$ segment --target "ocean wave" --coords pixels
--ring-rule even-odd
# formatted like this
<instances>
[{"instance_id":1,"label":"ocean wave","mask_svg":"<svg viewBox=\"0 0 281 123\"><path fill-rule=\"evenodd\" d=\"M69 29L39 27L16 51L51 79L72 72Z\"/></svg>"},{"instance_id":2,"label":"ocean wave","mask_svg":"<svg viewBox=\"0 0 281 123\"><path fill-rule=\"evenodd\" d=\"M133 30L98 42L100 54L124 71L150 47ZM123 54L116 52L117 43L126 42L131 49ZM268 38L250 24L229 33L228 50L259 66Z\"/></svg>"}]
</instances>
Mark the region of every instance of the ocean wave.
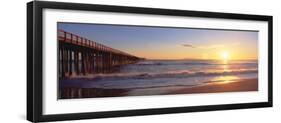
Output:
<instances>
[{"instance_id":1,"label":"ocean wave","mask_svg":"<svg viewBox=\"0 0 281 123\"><path fill-rule=\"evenodd\" d=\"M156 62L145 62L141 63L138 63L134 65L143 66L151 66L166 65L257 65L257 63L255 62L239 63L213 63L197 62L188 62L176 63L172 63Z\"/></svg>"},{"instance_id":2,"label":"ocean wave","mask_svg":"<svg viewBox=\"0 0 281 123\"><path fill-rule=\"evenodd\" d=\"M81 77L77 77L75 78L86 79L94 80L109 79L115 80L132 79L145 79L164 78L178 78L197 77L202 77L213 76L232 75L244 74L253 73L258 73L258 70L256 69L239 69L241 70L225 71L221 71L203 72L205 71L192 72L187 70L177 71L172 71L161 73L126 73L106 74L100 74L88 75L86 78L85 76Z\"/></svg>"}]
</instances>

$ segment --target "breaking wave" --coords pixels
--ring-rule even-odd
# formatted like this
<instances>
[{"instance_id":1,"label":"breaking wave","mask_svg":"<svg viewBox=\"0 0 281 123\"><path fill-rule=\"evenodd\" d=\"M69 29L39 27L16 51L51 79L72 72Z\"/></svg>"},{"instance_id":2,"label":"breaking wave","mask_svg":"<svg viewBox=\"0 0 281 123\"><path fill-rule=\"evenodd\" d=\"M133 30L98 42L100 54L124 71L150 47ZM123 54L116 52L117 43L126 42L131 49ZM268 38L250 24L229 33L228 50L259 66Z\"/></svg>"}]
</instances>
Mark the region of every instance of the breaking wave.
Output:
<instances>
[{"instance_id":1,"label":"breaking wave","mask_svg":"<svg viewBox=\"0 0 281 123\"><path fill-rule=\"evenodd\" d=\"M214 76L231 75L235 75L252 73L256 73L259 71L256 69L239 69L241 70L225 71L220 71L204 72L198 71L200 72L192 72L187 70L177 71L172 71L161 73L129 73L123 74L125 73L107 74L102 74L90 75L85 78L86 77L80 78L83 79L97 80L104 79L112 79L116 80L131 79L145 79L164 78L180 78L195 77L199 77Z\"/></svg>"}]
</instances>

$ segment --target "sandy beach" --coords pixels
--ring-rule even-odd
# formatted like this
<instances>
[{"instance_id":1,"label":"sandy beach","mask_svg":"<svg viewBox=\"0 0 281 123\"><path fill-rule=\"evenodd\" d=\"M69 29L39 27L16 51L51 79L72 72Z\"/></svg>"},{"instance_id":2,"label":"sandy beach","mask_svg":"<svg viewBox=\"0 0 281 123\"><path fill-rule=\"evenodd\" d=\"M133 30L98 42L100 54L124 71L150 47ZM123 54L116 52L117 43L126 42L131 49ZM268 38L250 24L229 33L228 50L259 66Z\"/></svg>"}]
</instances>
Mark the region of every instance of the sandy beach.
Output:
<instances>
[{"instance_id":1,"label":"sandy beach","mask_svg":"<svg viewBox=\"0 0 281 123\"><path fill-rule=\"evenodd\" d=\"M104 97L113 97L128 96L124 93L127 92L130 90L122 89L108 89L90 88L61 88L59 94L59 98L62 99L69 99L86 98Z\"/></svg>"},{"instance_id":2,"label":"sandy beach","mask_svg":"<svg viewBox=\"0 0 281 123\"><path fill-rule=\"evenodd\" d=\"M185 94L204 93L208 93L229 92L233 92L254 91L258 91L258 80L259 79L256 78L252 79L244 79L233 81L228 83L220 82L206 82L206 84L197 86L171 87L160 88L156 88L132 89L111 89L89 88L62 88L60 92L60 98L63 99L87 98L102 97L110 97L131 96L135 96L156 95L162 95L181 94Z\"/></svg>"},{"instance_id":3,"label":"sandy beach","mask_svg":"<svg viewBox=\"0 0 281 123\"><path fill-rule=\"evenodd\" d=\"M175 91L171 93L173 94L182 94L199 93L207 93L224 92L232 92L249 91L258 91L258 79L256 78L254 79L247 79L239 80L234 82L228 83L209 83L205 85L192 87L178 90Z\"/></svg>"}]
</instances>

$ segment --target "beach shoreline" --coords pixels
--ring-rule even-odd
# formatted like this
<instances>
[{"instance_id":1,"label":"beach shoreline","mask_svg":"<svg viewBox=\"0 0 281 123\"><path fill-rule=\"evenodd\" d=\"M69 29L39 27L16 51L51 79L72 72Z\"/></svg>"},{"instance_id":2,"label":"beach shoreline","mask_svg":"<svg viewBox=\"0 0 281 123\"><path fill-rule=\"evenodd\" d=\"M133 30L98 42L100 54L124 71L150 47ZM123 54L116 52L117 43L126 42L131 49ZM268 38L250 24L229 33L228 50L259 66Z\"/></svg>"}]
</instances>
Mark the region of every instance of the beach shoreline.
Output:
<instances>
[{"instance_id":1,"label":"beach shoreline","mask_svg":"<svg viewBox=\"0 0 281 123\"><path fill-rule=\"evenodd\" d=\"M257 78L253 78L251 79L243 79L228 83L221 83L219 82L209 83L205 85L200 86L196 86L188 88L177 90L171 93L174 94L183 94L200 93L210 93L227 92L236 92L253 91L258 91L258 80Z\"/></svg>"},{"instance_id":2,"label":"beach shoreline","mask_svg":"<svg viewBox=\"0 0 281 123\"><path fill-rule=\"evenodd\" d=\"M137 89L112 89L90 88L61 88L59 94L59 99L66 99L85 98L92 98L113 97L134 96L140 96L159 95L163 95L184 94L189 94L208 93L212 93L233 92L239 92L254 91L258 91L258 79L256 78L253 78L249 79L242 79L227 83L221 82L205 82L205 84L197 86L172 87L164 88L159 88Z\"/></svg>"}]
</instances>

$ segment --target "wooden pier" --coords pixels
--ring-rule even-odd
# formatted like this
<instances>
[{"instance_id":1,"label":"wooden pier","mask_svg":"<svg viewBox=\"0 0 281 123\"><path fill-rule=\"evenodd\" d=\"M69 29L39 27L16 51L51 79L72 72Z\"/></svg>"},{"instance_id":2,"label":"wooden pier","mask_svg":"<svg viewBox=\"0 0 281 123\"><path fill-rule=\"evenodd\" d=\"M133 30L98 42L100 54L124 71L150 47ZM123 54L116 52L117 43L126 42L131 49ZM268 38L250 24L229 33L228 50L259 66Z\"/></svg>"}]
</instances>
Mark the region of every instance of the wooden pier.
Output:
<instances>
[{"instance_id":1,"label":"wooden pier","mask_svg":"<svg viewBox=\"0 0 281 123\"><path fill-rule=\"evenodd\" d=\"M142 59L140 58L132 55L119 50L115 49L96 42L65 31L63 30L58 30L58 38L59 50L58 54L59 68L59 78L65 78L77 75L83 75L99 73L106 73L112 71L113 68L118 66L135 63Z\"/></svg>"}]
</instances>

